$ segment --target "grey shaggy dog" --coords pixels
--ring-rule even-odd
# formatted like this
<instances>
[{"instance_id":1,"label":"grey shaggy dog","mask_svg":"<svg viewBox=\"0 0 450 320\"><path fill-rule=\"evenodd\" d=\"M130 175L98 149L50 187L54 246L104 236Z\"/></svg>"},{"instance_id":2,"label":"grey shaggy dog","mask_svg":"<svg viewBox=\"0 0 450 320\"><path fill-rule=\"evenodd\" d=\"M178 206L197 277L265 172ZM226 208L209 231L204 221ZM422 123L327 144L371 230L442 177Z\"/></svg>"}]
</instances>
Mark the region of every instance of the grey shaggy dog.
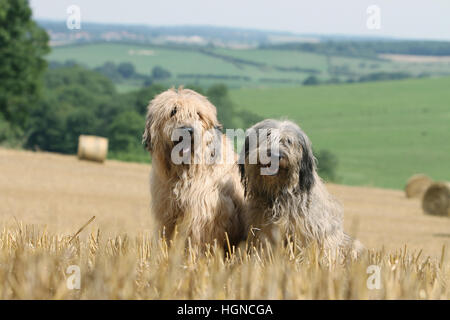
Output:
<instances>
[{"instance_id":1,"label":"grey shaggy dog","mask_svg":"<svg viewBox=\"0 0 450 320\"><path fill-rule=\"evenodd\" d=\"M247 130L245 144L240 156L240 169L242 181L245 189L246 213L250 227L249 239L267 241L273 243L290 238L296 245L304 248L313 243L333 254L340 252L350 252L353 257L358 256L363 249L363 245L343 232L343 210L341 206L328 191L316 171L316 160L313 154L310 140L304 132L293 122L268 119L258 123L251 128ZM278 158L279 168L267 175L261 175L261 169L269 166L261 163L259 155L255 164L250 163L249 156L262 153L267 155L273 159ZM267 130L267 144L258 140L253 145L249 142L250 132L255 132L260 139L261 129ZM279 146L277 152L270 148L270 143L276 141Z\"/></svg>"}]
</instances>

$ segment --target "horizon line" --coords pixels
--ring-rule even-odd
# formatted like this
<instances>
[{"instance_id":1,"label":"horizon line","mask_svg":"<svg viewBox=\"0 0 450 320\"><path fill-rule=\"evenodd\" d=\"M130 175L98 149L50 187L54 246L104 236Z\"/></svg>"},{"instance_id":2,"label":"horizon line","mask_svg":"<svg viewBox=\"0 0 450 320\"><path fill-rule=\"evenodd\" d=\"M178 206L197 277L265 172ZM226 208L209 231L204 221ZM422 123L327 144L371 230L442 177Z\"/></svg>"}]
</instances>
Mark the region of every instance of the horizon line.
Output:
<instances>
[{"instance_id":1,"label":"horizon line","mask_svg":"<svg viewBox=\"0 0 450 320\"><path fill-rule=\"evenodd\" d=\"M403 37L384 35L365 35L359 34L337 33L301 33L290 31L275 30L243 27L230 26L203 24L177 24L155 25L138 22L139 23L125 22L109 22L87 21L83 21L82 24L92 24L108 26L127 26L155 28L197 27L206 28L228 29L233 30L242 30L265 33L269 33L285 35L296 36L322 38L350 38L371 39L381 41L381 40L402 41L417 41L440 42L450 42L450 39L434 38L425 38ZM34 18L36 22L46 22L61 23L65 24L65 19L41 18Z\"/></svg>"}]
</instances>

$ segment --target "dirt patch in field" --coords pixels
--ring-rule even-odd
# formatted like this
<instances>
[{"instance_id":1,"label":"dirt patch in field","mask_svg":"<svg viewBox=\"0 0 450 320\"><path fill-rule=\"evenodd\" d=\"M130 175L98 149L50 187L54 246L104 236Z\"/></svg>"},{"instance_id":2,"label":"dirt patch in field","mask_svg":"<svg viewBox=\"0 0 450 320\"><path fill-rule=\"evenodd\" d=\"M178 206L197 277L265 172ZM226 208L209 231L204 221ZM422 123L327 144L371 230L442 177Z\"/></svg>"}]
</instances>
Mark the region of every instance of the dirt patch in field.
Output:
<instances>
[{"instance_id":1,"label":"dirt patch in field","mask_svg":"<svg viewBox=\"0 0 450 320\"><path fill-rule=\"evenodd\" d=\"M417 63L445 63L450 62L450 56L429 56L415 55L393 54L380 54L379 56L380 58L390 60L396 62Z\"/></svg>"}]
</instances>

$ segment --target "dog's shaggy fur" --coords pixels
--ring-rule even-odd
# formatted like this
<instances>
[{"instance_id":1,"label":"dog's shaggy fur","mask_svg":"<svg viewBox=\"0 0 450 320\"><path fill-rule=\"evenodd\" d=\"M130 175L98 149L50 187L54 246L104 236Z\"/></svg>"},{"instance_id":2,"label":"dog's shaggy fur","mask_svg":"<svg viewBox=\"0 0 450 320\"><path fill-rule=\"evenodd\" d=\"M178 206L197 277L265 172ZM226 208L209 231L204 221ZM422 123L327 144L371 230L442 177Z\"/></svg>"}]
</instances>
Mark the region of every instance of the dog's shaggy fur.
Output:
<instances>
[{"instance_id":1,"label":"dog's shaggy fur","mask_svg":"<svg viewBox=\"0 0 450 320\"><path fill-rule=\"evenodd\" d=\"M203 96L191 90L181 88L168 90L156 96L149 104L143 141L152 155L152 167L150 178L152 212L156 219L165 230L165 237L171 239L176 225L182 237L189 237L194 245L201 245L217 241L223 246L227 234L232 244L238 243L246 232L243 217L243 188L241 184L236 154L230 141L218 130L221 126L217 119L215 107ZM172 141L172 133L178 128L189 128L196 144L186 150L199 160L196 164L174 164L170 155L177 143ZM222 157L233 157L231 162L219 157L212 163L207 163L204 158L212 155L220 143Z\"/></svg>"},{"instance_id":2,"label":"dog's shaggy fur","mask_svg":"<svg viewBox=\"0 0 450 320\"><path fill-rule=\"evenodd\" d=\"M316 161L313 155L310 140L302 130L295 124L289 121L279 121L269 119L256 124L247 131L245 145L241 153L240 168L246 195L248 220L252 226L249 235L256 240L267 239L272 243L285 240L288 236L298 246L305 247L313 243L333 254L346 249L351 250L353 256L358 254L363 246L356 240L352 240L343 230L343 211L341 206L327 191L325 186L316 172ZM279 158L279 168L273 175L261 175L261 168L265 166L258 159L256 164L249 163L249 155L254 152L261 152ZM268 130L267 141L276 141L279 146L278 154L270 154L270 144L256 142L253 146L249 145L249 132L254 131L259 138L260 129Z\"/></svg>"}]
</instances>

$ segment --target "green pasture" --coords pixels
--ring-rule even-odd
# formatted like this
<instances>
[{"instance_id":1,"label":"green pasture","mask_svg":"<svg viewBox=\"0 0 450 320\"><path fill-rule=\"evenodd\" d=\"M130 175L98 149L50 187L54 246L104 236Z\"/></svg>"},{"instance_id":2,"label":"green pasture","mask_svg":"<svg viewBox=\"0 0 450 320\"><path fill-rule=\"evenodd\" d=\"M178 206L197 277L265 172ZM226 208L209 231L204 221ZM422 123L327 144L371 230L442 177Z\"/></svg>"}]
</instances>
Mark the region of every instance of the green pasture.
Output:
<instances>
[{"instance_id":1,"label":"green pasture","mask_svg":"<svg viewBox=\"0 0 450 320\"><path fill-rule=\"evenodd\" d=\"M415 173L425 173L437 180L450 180L450 78L432 78L372 83L303 87L257 89L247 88L232 90L231 96L238 109L247 109L265 117L291 119L298 123L310 137L316 150L326 149L336 154L339 159L338 175L340 184L362 185L392 188L402 188L409 177Z\"/></svg>"}]
</instances>

